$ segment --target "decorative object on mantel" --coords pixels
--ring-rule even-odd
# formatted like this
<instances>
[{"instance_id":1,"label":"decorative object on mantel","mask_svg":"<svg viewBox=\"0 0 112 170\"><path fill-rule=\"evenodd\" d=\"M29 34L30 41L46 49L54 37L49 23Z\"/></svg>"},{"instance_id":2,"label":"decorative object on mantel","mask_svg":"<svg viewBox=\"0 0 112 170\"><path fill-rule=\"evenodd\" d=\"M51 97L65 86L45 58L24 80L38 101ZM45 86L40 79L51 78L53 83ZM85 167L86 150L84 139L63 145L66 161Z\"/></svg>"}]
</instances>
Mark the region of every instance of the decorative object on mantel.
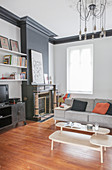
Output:
<instances>
[{"instance_id":1,"label":"decorative object on mantel","mask_svg":"<svg viewBox=\"0 0 112 170\"><path fill-rule=\"evenodd\" d=\"M36 52L38 51L31 50L31 55L32 67L32 71L33 83L42 84L44 84L44 79L43 68L43 64L42 53Z\"/></svg>"},{"instance_id":2,"label":"decorative object on mantel","mask_svg":"<svg viewBox=\"0 0 112 170\"><path fill-rule=\"evenodd\" d=\"M19 48L18 41L17 41L10 39L10 47L12 51L14 51L19 52Z\"/></svg>"},{"instance_id":3,"label":"decorative object on mantel","mask_svg":"<svg viewBox=\"0 0 112 170\"><path fill-rule=\"evenodd\" d=\"M92 37L93 39L97 28L96 24L96 20L99 19L100 21L100 31L101 29L100 37L105 37L106 35L105 26L106 18L105 20L106 16L106 10L107 0L77 0L77 4L76 5L76 0L71 0L71 6L76 7L77 7L77 11L79 12L80 20L80 25L79 36L79 40L83 39L82 38L82 21L84 21L85 26L84 31L85 35L84 38L86 41L87 37L87 21L92 21Z\"/></svg>"},{"instance_id":4,"label":"decorative object on mantel","mask_svg":"<svg viewBox=\"0 0 112 170\"><path fill-rule=\"evenodd\" d=\"M44 80L45 84L48 84L48 74L44 74Z\"/></svg>"},{"instance_id":5,"label":"decorative object on mantel","mask_svg":"<svg viewBox=\"0 0 112 170\"><path fill-rule=\"evenodd\" d=\"M0 37L0 47L6 49L10 50L9 49L8 38L1 36Z\"/></svg>"},{"instance_id":6,"label":"decorative object on mantel","mask_svg":"<svg viewBox=\"0 0 112 170\"><path fill-rule=\"evenodd\" d=\"M52 77L50 75L49 80L49 84L52 84Z\"/></svg>"}]
</instances>

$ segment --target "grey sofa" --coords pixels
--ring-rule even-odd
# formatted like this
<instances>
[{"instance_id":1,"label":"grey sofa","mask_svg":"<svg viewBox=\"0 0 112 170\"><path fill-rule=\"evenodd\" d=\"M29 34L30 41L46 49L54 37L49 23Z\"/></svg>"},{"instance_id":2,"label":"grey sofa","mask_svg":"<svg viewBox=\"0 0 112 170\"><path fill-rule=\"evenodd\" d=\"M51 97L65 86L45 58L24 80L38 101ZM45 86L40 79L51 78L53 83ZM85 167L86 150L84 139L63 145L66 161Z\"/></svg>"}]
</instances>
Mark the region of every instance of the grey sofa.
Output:
<instances>
[{"instance_id":1,"label":"grey sofa","mask_svg":"<svg viewBox=\"0 0 112 170\"><path fill-rule=\"evenodd\" d=\"M112 128L112 116L110 115L103 115L95 113L92 113L92 111L94 108L97 102L98 103L104 103L108 102L112 103L112 100L104 99L92 99L80 98L76 98L77 100L86 101L88 102L86 109L86 111L84 112L74 111L70 110L70 108L64 111L62 110L54 110L54 118L55 122L57 120L66 121L79 122L85 124L90 123L94 124L97 123L101 126L103 127ZM69 99L69 98L65 100L65 103L68 105L72 106L73 101L73 99Z\"/></svg>"}]
</instances>

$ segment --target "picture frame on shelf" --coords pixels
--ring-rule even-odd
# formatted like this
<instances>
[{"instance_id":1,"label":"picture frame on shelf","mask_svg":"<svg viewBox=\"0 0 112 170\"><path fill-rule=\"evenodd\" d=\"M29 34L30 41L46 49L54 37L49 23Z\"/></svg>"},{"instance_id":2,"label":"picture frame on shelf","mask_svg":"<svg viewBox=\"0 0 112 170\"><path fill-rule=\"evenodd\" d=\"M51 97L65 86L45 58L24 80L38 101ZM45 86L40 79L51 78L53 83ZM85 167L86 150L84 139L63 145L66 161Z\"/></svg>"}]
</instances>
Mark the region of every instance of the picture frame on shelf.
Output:
<instances>
[{"instance_id":1,"label":"picture frame on shelf","mask_svg":"<svg viewBox=\"0 0 112 170\"><path fill-rule=\"evenodd\" d=\"M26 79L26 72L21 72L20 75L20 79Z\"/></svg>"},{"instance_id":2,"label":"picture frame on shelf","mask_svg":"<svg viewBox=\"0 0 112 170\"><path fill-rule=\"evenodd\" d=\"M6 49L10 50L9 49L9 47L8 38L0 35L0 47Z\"/></svg>"},{"instance_id":3,"label":"picture frame on shelf","mask_svg":"<svg viewBox=\"0 0 112 170\"><path fill-rule=\"evenodd\" d=\"M10 49L13 51L19 52L19 48L18 41L10 39Z\"/></svg>"}]
</instances>

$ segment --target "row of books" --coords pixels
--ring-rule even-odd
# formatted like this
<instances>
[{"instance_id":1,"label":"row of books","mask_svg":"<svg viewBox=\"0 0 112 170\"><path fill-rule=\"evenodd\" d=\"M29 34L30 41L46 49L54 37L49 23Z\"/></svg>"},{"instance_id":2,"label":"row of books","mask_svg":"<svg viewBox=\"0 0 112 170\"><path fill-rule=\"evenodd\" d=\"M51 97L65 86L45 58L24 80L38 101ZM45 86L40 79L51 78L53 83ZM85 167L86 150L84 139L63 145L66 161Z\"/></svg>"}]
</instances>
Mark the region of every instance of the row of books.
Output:
<instances>
[{"instance_id":1,"label":"row of books","mask_svg":"<svg viewBox=\"0 0 112 170\"><path fill-rule=\"evenodd\" d=\"M4 64L8 64L16 66L22 66L27 67L27 61L25 57L21 57L10 55L5 55L4 58Z\"/></svg>"}]
</instances>

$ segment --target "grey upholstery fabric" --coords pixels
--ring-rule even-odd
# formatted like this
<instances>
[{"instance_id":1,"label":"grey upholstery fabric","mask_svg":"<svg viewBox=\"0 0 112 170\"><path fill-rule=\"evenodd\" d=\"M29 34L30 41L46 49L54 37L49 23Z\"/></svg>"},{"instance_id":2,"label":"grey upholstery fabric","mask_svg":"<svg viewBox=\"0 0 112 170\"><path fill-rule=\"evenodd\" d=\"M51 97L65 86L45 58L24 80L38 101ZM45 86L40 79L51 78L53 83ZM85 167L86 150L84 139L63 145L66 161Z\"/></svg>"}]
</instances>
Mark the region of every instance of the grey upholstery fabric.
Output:
<instances>
[{"instance_id":1,"label":"grey upholstery fabric","mask_svg":"<svg viewBox=\"0 0 112 170\"><path fill-rule=\"evenodd\" d=\"M73 99L69 98L68 98L66 99L65 100L65 104L70 105L68 106L72 106L73 102Z\"/></svg>"},{"instance_id":2,"label":"grey upholstery fabric","mask_svg":"<svg viewBox=\"0 0 112 170\"><path fill-rule=\"evenodd\" d=\"M87 100L88 103L86 109L87 112L92 112L92 111L94 108L94 99L80 98L76 98L72 99L68 98L69 99L65 99L65 104L72 106L73 102L74 99L86 102Z\"/></svg>"},{"instance_id":3,"label":"grey upholstery fabric","mask_svg":"<svg viewBox=\"0 0 112 170\"><path fill-rule=\"evenodd\" d=\"M112 128L112 116L108 115L103 115L94 113L90 113L89 116L89 123L93 123L93 124L97 123L101 126L108 127Z\"/></svg>"},{"instance_id":4,"label":"grey upholstery fabric","mask_svg":"<svg viewBox=\"0 0 112 170\"><path fill-rule=\"evenodd\" d=\"M54 112L54 116L57 117L64 118L65 116L65 111L61 110L56 110L55 108Z\"/></svg>"},{"instance_id":5,"label":"grey upholstery fabric","mask_svg":"<svg viewBox=\"0 0 112 170\"><path fill-rule=\"evenodd\" d=\"M96 105L96 103L105 103L109 102L112 103L112 100L108 99L95 99L94 108Z\"/></svg>"},{"instance_id":6,"label":"grey upholstery fabric","mask_svg":"<svg viewBox=\"0 0 112 170\"><path fill-rule=\"evenodd\" d=\"M103 115L95 113L92 113L92 111L94 108L96 104L96 103L100 102L98 103L104 102L102 103L108 102L112 103L112 100L104 99L92 99L80 98L76 98L77 100L86 101L88 102L87 109L86 107L86 112L81 112L69 110L65 111L61 110L56 110L55 108L54 113L54 119L56 120L67 121L71 121L76 122L83 123L85 124L90 123L94 124L97 123L101 126L103 127L112 128L112 116L108 115ZM74 99L66 99L65 102L67 104L71 106L72 106L73 100Z\"/></svg>"},{"instance_id":7,"label":"grey upholstery fabric","mask_svg":"<svg viewBox=\"0 0 112 170\"><path fill-rule=\"evenodd\" d=\"M64 118L56 117L55 117L54 115L53 119L56 120L65 121L69 121Z\"/></svg>"},{"instance_id":8,"label":"grey upholstery fabric","mask_svg":"<svg viewBox=\"0 0 112 170\"><path fill-rule=\"evenodd\" d=\"M88 102L86 109L87 112L92 112L92 111L94 108L94 99L80 98L76 98L76 100L84 101L85 103L85 101Z\"/></svg>"},{"instance_id":9,"label":"grey upholstery fabric","mask_svg":"<svg viewBox=\"0 0 112 170\"><path fill-rule=\"evenodd\" d=\"M65 111L65 119L69 120L70 121L74 121L78 122L87 123L88 119L88 113L84 112L81 112L69 110L70 111Z\"/></svg>"}]
</instances>

